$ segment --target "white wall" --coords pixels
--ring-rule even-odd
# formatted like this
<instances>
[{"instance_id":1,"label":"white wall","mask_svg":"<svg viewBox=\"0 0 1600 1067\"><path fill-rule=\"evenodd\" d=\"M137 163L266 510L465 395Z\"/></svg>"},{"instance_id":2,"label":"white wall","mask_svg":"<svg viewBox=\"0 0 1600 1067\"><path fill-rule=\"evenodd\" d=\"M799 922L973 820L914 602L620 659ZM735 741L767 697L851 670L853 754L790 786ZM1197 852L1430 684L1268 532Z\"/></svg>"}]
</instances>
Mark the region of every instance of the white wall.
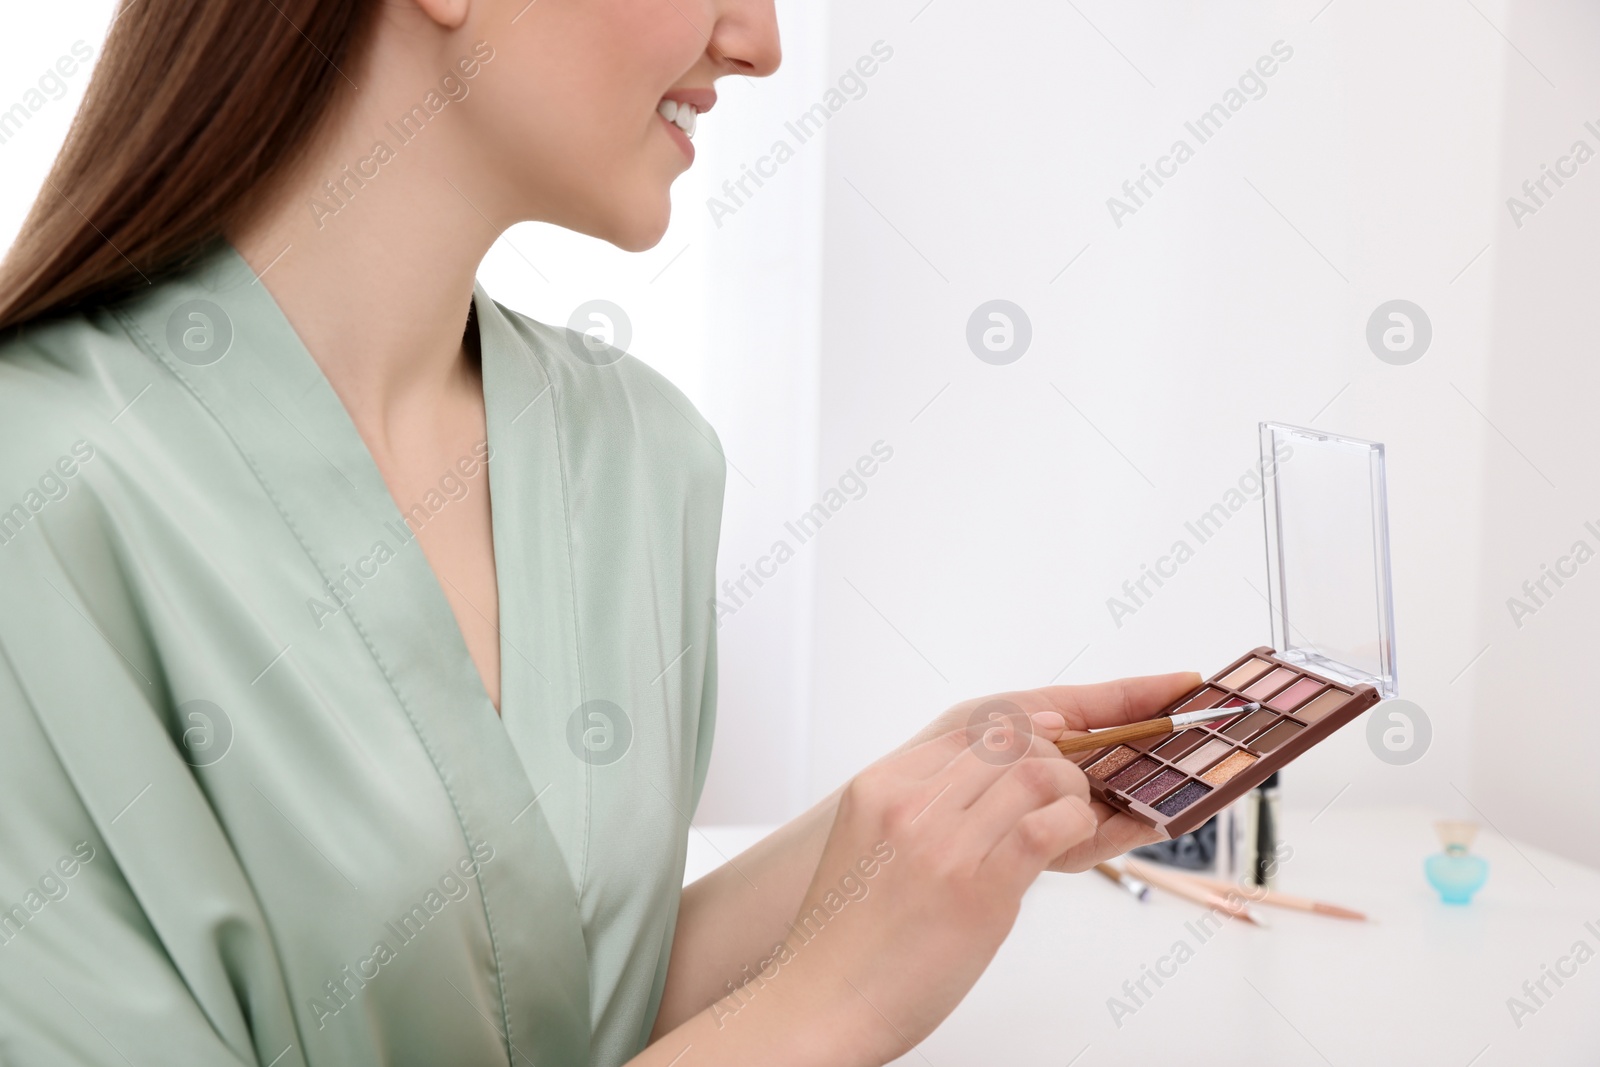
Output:
<instances>
[{"instance_id":1,"label":"white wall","mask_svg":"<svg viewBox=\"0 0 1600 1067\"><path fill-rule=\"evenodd\" d=\"M1582 414L1591 394L1581 280L1592 280L1595 187L1566 191L1543 238L1508 240L1501 135L1533 110L1548 127L1510 167L1518 175L1578 134L1582 71L1593 69L1593 20L1573 6L1514 24L1504 4L1337 2L1331 5L1014 3L993 7L910 0L888 6L840 4L833 9L833 67L882 37L897 50L870 94L829 130L819 474L831 475L878 437L893 443L896 457L823 536L818 574L812 792L820 793L958 698L1008 688L1184 668L1208 672L1268 638L1259 505L1242 512L1135 615L1116 626L1105 601L1158 556L1254 462L1258 419L1303 423L1388 443L1402 695L1427 711L1434 735L1425 757L1401 768L1377 760L1357 723L1284 774L1288 803L1419 801L1595 860L1600 802L1570 756L1560 788L1506 769L1506 744L1491 736L1541 704L1543 721L1572 728L1583 716L1577 648L1596 633L1576 591L1538 620L1543 638L1510 640L1503 598L1600 512ZM1105 202L1176 139L1279 39L1294 55L1137 213L1115 226ZM963 340L967 315L996 296L1021 304L1033 321L1032 349L1009 367L980 363ZM1434 323L1432 349L1408 367L1380 363L1363 340L1368 314L1393 297L1418 302ZM1550 91L1501 36L1523 40L1565 92ZM1561 490L1549 489L1474 408L1542 463ZM1544 805L1559 792L1569 806L1553 816Z\"/></svg>"},{"instance_id":2,"label":"white wall","mask_svg":"<svg viewBox=\"0 0 1600 1067\"><path fill-rule=\"evenodd\" d=\"M1591 766L1600 745L1600 709L1592 679L1600 648L1600 562L1562 565L1578 573L1558 586L1547 578L1539 603L1522 591L1523 583L1538 580L1582 539L1591 553L1600 549L1600 426L1594 417L1600 385L1592 310L1600 279L1600 158L1590 160L1561 188L1547 181L1545 203L1518 228L1504 202L1528 181L1569 153L1578 139L1600 153L1600 133L1584 128L1587 121L1600 130L1600 11L1586 3L1533 4L1516 0L1502 26L1528 58L1509 55L1493 241L1492 358L1483 410L1493 425L1479 421L1486 462L1476 471L1485 505L1478 519L1486 550L1478 581L1478 646L1487 648L1476 671L1475 724L1481 741L1472 754L1473 801L1504 830L1557 851L1600 864L1600 811ZM1531 615L1507 606L1513 596L1535 611Z\"/></svg>"},{"instance_id":3,"label":"white wall","mask_svg":"<svg viewBox=\"0 0 1600 1067\"><path fill-rule=\"evenodd\" d=\"M44 181L88 84L93 62L97 61L113 6L110 0L92 0L79 5L30 5L5 12L0 42L0 114L21 103L29 116L14 129L0 127L0 249L9 247ZM69 61L66 70L76 65L72 47L79 42L93 54L89 65L79 65L71 76L61 78L54 65L65 56Z\"/></svg>"}]
</instances>

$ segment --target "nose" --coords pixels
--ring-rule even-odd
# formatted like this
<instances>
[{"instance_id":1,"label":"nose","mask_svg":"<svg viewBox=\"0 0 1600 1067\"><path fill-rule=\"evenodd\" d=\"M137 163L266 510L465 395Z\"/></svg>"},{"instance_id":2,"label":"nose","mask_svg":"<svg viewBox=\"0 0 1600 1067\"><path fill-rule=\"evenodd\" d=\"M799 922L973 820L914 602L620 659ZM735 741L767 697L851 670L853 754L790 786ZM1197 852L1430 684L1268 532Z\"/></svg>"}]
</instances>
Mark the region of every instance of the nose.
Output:
<instances>
[{"instance_id":1,"label":"nose","mask_svg":"<svg viewBox=\"0 0 1600 1067\"><path fill-rule=\"evenodd\" d=\"M708 50L713 58L730 73L761 77L773 74L781 63L781 49L774 0L725 0L711 34Z\"/></svg>"}]
</instances>

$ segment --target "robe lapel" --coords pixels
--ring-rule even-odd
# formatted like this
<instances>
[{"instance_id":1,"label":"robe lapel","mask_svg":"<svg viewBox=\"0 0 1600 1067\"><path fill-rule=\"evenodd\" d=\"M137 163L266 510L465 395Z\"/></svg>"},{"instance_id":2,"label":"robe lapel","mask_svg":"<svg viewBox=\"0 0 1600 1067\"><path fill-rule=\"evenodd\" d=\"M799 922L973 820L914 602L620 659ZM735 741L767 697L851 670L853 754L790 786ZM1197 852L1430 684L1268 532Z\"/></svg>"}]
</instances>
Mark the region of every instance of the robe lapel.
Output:
<instances>
[{"instance_id":1,"label":"robe lapel","mask_svg":"<svg viewBox=\"0 0 1600 1067\"><path fill-rule=\"evenodd\" d=\"M580 703L571 567L565 528L566 508L549 380L491 301L477 289L489 426L490 483L501 608L503 723L490 704L443 592L343 405L275 302L231 246L223 244L186 278L118 313L135 338L185 383L232 437L328 586L348 594L338 616L325 624L355 627L394 691L395 706L371 709L371 714L405 714L449 793L467 850L491 845L496 860L478 868L487 932L494 948L498 1002L473 1005L506 1038L512 1063L584 1063L589 1059L590 1027L588 960L570 865L579 871L587 795L586 768L563 743L566 714ZM385 555L373 576L363 576L355 562Z\"/></svg>"}]
</instances>

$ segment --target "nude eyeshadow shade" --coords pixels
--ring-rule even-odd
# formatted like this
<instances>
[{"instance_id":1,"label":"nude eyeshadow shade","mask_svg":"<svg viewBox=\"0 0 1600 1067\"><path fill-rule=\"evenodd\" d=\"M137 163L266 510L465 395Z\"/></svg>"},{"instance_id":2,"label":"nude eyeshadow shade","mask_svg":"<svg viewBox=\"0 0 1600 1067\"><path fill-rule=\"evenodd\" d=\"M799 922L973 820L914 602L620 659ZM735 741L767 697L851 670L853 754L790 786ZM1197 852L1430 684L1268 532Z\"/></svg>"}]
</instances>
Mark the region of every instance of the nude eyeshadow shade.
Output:
<instances>
[{"instance_id":1,"label":"nude eyeshadow shade","mask_svg":"<svg viewBox=\"0 0 1600 1067\"><path fill-rule=\"evenodd\" d=\"M1208 709L1218 706L1228 694L1223 690L1212 688L1207 688L1191 698L1176 711L1182 713Z\"/></svg>"},{"instance_id":2,"label":"nude eyeshadow shade","mask_svg":"<svg viewBox=\"0 0 1600 1067\"><path fill-rule=\"evenodd\" d=\"M1323 694L1295 712L1296 717L1310 724L1316 723L1329 713L1341 707L1349 698L1348 694L1340 690L1332 690Z\"/></svg>"},{"instance_id":3,"label":"nude eyeshadow shade","mask_svg":"<svg viewBox=\"0 0 1600 1067\"><path fill-rule=\"evenodd\" d=\"M1229 752L1232 747L1226 740L1214 738L1178 763L1176 768L1189 774L1198 773Z\"/></svg>"},{"instance_id":4,"label":"nude eyeshadow shade","mask_svg":"<svg viewBox=\"0 0 1600 1067\"><path fill-rule=\"evenodd\" d=\"M1189 729L1168 739L1155 750L1155 754L1168 761L1175 761L1195 748L1210 736L1206 731L1199 729Z\"/></svg>"},{"instance_id":5,"label":"nude eyeshadow shade","mask_svg":"<svg viewBox=\"0 0 1600 1067\"><path fill-rule=\"evenodd\" d=\"M1195 829L1294 759L1361 714L1380 698L1377 689L1371 684L1354 685L1326 677L1267 648L1258 647L1158 713L1229 708L1256 701L1259 710L1226 716L1170 734L1132 741L1088 758L1086 770L1093 798L1162 831L1169 839Z\"/></svg>"},{"instance_id":6,"label":"nude eyeshadow shade","mask_svg":"<svg viewBox=\"0 0 1600 1067\"><path fill-rule=\"evenodd\" d=\"M1228 726L1223 735L1235 741L1243 741L1277 721L1279 717L1271 711L1263 708Z\"/></svg>"},{"instance_id":7,"label":"nude eyeshadow shade","mask_svg":"<svg viewBox=\"0 0 1600 1067\"><path fill-rule=\"evenodd\" d=\"M1326 685L1316 678L1304 677L1290 685L1267 703L1268 707L1278 711L1291 711L1317 693L1325 689Z\"/></svg>"},{"instance_id":8,"label":"nude eyeshadow shade","mask_svg":"<svg viewBox=\"0 0 1600 1067\"><path fill-rule=\"evenodd\" d=\"M1300 724L1285 719L1250 742L1250 747L1263 753L1272 751L1284 744L1304 729Z\"/></svg>"},{"instance_id":9,"label":"nude eyeshadow shade","mask_svg":"<svg viewBox=\"0 0 1600 1067\"><path fill-rule=\"evenodd\" d=\"M1298 676L1291 668L1282 667L1267 675L1244 690L1245 696L1251 700L1262 700L1274 694L1287 685Z\"/></svg>"},{"instance_id":10,"label":"nude eyeshadow shade","mask_svg":"<svg viewBox=\"0 0 1600 1067\"><path fill-rule=\"evenodd\" d=\"M1271 668L1272 664L1268 660L1252 658L1220 680L1221 684L1234 689L1240 689L1247 685Z\"/></svg>"}]
</instances>

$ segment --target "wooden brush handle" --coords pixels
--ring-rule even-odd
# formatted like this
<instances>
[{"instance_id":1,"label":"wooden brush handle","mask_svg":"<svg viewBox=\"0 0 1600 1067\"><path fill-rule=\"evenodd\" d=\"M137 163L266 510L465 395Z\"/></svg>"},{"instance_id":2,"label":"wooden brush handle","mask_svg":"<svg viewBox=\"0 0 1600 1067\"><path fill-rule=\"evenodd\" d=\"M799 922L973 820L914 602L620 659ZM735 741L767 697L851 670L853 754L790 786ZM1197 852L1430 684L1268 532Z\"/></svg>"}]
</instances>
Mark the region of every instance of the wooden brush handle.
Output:
<instances>
[{"instance_id":1,"label":"wooden brush handle","mask_svg":"<svg viewBox=\"0 0 1600 1067\"><path fill-rule=\"evenodd\" d=\"M1171 717L1163 717L1118 727L1111 728L1057 741L1057 747L1065 756L1115 745L1125 742L1174 732Z\"/></svg>"}]
</instances>

